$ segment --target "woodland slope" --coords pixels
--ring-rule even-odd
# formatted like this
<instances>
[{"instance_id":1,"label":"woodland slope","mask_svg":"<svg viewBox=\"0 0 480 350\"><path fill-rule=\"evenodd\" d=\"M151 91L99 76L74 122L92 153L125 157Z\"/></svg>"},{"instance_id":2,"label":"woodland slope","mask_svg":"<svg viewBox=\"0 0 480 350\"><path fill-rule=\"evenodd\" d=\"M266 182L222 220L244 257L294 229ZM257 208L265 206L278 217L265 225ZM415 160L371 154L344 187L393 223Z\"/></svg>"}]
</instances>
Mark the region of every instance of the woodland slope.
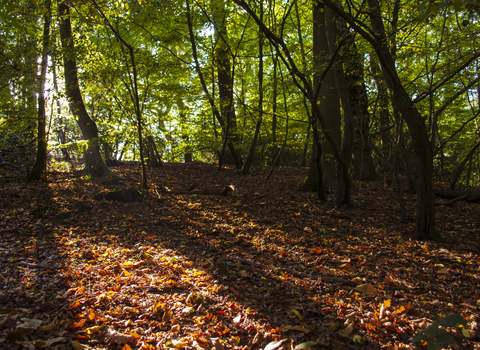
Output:
<instances>
[{"instance_id":1,"label":"woodland slope","mask_svg":"<svg viewBox=\"0 0 480 350\"><path fill-rule=\"evenodd\" d=\"M165 164L162 168L149 170L151 189L131 198L131 203L105 199L105 195L121 188L141 190L138 163L115 168L116 180L83 179L70 173L48 173L48 184L26 184L21 178L5 175L0 178L0 267L2 271L0 278L0 348L102 349L264 349L291 349L304 342L317 342L304 346L325 349L413 348L411 339L435 320L454 313L460 313L468 322L463 333L459 327L450 330L461 349L472 349L478 346L480 294L480 206L476 203L436 198L437 229L448 239L446 243L412 241L408 236L414 225L415 195L405 194L410 222L400 225L395 192L380 182L357 182L352 207L334 209L333 198L320 203L314 194L296 191L307 172L302 168L278 168L270 180L265 179L270 169L253 167L251 176L242 176L232 169L217 170L214 165L193 164ZM221 191L231 184L235 191Z\"/></svg>"}]
</instances>

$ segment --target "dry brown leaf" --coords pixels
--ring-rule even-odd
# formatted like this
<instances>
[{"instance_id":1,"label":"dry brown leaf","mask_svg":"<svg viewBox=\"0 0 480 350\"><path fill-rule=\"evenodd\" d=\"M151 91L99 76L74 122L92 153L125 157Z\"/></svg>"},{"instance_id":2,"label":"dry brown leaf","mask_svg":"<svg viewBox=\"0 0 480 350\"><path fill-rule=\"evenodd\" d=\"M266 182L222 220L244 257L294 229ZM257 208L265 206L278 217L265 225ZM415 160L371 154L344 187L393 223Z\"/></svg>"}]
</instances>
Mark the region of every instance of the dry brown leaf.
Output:
<instances>
[{"instance_id":1,"label":"dry brown leaf","mask_svg":"<svg viewBox=\"0 0 480 350\"><path fill-rule=\"evenodd\" d=\"M363 293L376 293L377 291L377 289L373 286L370 284L361 284L354 288L357 291Z\"/></svg>"},{"instance_id":2,"label":"dry brown leaf","mask_svg":"<svg viewBox=\"0 0 480 350\"><path fill-rule=\"evenodd\" d=\"M135 337L131 335L121 333L113 329L109 328L107 331L106 338L110 341L114 341L119 344L121 345L135 342Z\"/></svg>"}]
</instances>

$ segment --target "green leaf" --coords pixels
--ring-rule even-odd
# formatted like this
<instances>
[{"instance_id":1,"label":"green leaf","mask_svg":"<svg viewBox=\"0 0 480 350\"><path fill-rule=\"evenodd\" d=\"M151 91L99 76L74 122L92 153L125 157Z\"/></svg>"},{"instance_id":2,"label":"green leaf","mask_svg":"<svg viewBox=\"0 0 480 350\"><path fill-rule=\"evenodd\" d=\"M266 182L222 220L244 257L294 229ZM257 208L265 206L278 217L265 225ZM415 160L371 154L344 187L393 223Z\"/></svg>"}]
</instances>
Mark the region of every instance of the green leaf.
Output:
<instances>
[{"instance_id":1,"label":"green leaf","mask_svg":"<svg viewBox=\"0 0 480 350\"><path fill-rule=\"evenodd\" d=\"M469 331L464 328L461 329L461 330L464 337L469 338L471 337L471 335Z\"/></svg>"}]
</instances>

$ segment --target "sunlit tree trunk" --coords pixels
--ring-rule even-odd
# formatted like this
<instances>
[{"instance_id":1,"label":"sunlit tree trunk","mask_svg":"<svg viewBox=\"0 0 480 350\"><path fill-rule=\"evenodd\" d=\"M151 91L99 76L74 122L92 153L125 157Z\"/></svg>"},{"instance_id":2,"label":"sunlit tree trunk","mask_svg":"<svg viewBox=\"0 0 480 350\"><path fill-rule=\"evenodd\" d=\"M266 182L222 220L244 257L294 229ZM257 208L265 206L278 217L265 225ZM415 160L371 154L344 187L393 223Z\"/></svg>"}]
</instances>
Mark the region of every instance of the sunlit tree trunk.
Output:
<instances>
[{"instance_id":1,"label":"sunlit tree trunk","mask_svg":"<svg viewBox=\"0 0 480 350\"><path fill-rule=\"evenodd\" d=\"M63 50L65 86L71 112L77 119L77 122L82 132L84 138L88 143L85 153L85 167L84 172L94 177L98 177L107 176L112 174L101 157L98 136L98 131L96 123L89 115L84 104L78 81L76 59L69 12L69 6L64 2L60 2L58 7L60 18L60 32Z\"/></svg>"},{"instance_id":2,"label":"sunlit tree trunk","mask_svg":"<svg viewBox=\"0 0 480 350\"><path fill-rule=\"evenodd\" d=\"M38 123L37 146L37 154L35 163L31 171L27 177L27 181L38 181L41 177L42 173L45 169L46 165L47 153L46 126L45 94L45 83L47 70L50 40L50 26L52 14L51 11L51 1L47 0L45 3L46 12L44 16L44 27L42 43L42 48L41 71L39 79L38 98L38 106L37 117Z\"/></svg>"}]
</instances>

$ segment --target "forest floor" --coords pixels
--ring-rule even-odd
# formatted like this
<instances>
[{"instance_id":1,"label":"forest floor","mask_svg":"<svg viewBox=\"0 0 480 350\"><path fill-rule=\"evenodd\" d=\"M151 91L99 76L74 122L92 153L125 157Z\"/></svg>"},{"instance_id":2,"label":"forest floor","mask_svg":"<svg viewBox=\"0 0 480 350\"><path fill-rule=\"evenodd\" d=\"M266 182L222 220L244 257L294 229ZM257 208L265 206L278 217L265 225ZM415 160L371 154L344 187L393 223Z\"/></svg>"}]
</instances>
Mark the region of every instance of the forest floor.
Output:
<instances>
[{"instance_id":1,"label":"forest floor","mask_svg":"<svg viewBox=\"0 0 480 350\"><path fill-rule=\"evenodd\" d=\"M464 327L454 327L441 330L454 338L451 348L476 349L480 348L480 205L459 201L447 206L448 200L436 198L436 226L448 243L412 241L408 236L414 228L415 195L405 194L410 223L401 225L395 192L380 182L356 182L352 207L334 208L333 199L318 201L315 194L296 191L306 173L306 169L280 167L268 181L268 168L254 168L251 176L242 176L232 169L217 170L215 165L193 164L168 164L148 172L151 189L143 192L143 198L131 203L94 199L96 194L124 187L140 189L139 166L132 164L114 168L117 180L80 178L71 172L48 173L48 183L26 184L22 178L3 174L0 183L0 348L27 349L243 349L290 350L295 348L336 349L427 348L425 342L411 343L412 338L439 318L458 313L467 321ZM234 185L235 191L225 196L219 194L225 185Z\"/></svg>"}]
</instances>

